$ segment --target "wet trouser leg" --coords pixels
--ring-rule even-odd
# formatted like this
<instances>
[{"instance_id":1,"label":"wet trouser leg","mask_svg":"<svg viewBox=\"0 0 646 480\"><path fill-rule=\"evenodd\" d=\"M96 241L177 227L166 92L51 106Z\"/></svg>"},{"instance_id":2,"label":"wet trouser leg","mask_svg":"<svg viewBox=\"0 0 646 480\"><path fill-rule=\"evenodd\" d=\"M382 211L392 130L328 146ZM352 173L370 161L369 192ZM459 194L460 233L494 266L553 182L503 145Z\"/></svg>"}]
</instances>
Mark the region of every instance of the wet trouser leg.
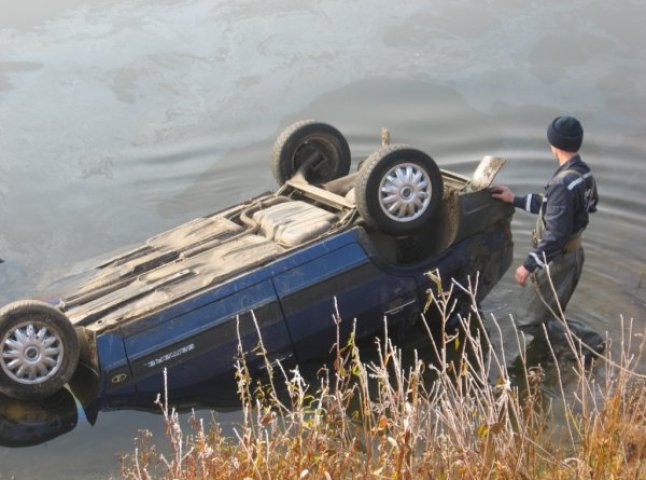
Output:
<instances>
[{"instance_id":1,"label":"wet trouser leg","mask_svg":"<svg viewBox=\"0 0 646 480\"><path fill-rule=\"evenodd\" d=\"M521 332L531 335L534 339L529 347L537 351L533 353L538 359L548 354L543 327L544 324L550 342L553 346L562 345L568 348L567 330L563 321L565 309L579 281L583 267L584 255L582 247L577 250L560 255L549 263L549 277L547 269L536 270L532 275L531 284L526 286L514 302L514 321ZM566 320L567 326L573 336L575 348L580 348L579 341L586 345L581 351L586 357L593 358L595 353L602 353L605 345L602 337L583 323L572 320Z\"/></svg>"},{"instance_id":2,"label":"wet trouser leg","mask_svg":"<svg viewBox=\"0 0 646 480\"><path fill-rule=\"evenodd\" d=\"M580 277L584 261L584 252L581 247L572 252L564 253L549 262L548 268L538 269L531 275L531 283L524 288L522 292L516 300L514 319L519 330L534 337L543 337L543 324L546 328L551 342L566 343L566 331L563 320L565 308L575 290ZM568 325L574 335L584 341L588 338L592 341L601 341L601 337L581 323L568 321Z\"/></svg>"}]
</instances>

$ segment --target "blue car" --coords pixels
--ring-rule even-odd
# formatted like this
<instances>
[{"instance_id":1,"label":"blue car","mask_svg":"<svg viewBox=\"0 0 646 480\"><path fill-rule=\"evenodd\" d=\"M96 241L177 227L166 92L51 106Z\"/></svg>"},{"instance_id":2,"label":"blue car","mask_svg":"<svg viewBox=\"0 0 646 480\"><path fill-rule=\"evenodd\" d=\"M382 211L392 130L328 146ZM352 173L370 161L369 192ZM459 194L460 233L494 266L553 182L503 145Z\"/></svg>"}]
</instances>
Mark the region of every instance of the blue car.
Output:
<instances>
[{"instance_id":1,"label":"blue car","mask_svg":"<svg viewBox=\"0 0 646 480\"><path fill-rule=\"evenodd\" d=\"M438 269L445 285L479 274L479 301L489 292L510 265L512 257L510 223L514 208L491 199L487 187L504 162L496 157L485 157L471 178L441 170L428 154L409 146L384 144L358 165L357 171L350 173L351 153L345 137L330 124L310 120L293 123L277 138L272 154L271 168L280 188L221 211L196 219L148 239L143 245L100 264L88 279L52 304L31 300L14 302L0 309L0 392L17 399L38 399L55 393L69 381L80 362L97 372L99 398L155 395L163 388L163 372L166 368L170 394L209 381L232 377L239 346L251 353L262 338L269 362L296 363L329 355L339 333L342 342L349 336L355 318L357 338L372 336L387 324L405 326L419 318L432 285L425 273ZM264 358L251 354L247 360L251 370L264 368ZM332 317L336 308L344 320L338 326Z\"/></svg>"}]
</instances>

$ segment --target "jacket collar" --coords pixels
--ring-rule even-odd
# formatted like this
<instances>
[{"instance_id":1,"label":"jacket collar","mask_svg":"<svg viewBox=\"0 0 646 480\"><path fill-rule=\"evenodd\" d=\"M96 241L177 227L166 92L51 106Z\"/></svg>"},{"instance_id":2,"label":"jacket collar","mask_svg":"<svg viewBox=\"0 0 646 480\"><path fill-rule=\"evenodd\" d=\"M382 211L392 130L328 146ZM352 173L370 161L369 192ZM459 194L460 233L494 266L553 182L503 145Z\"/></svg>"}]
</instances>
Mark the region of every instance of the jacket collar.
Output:
<instances>
[{"instance_id":1,"label":"jacket collar","mask_svg":"<svg viewBox=\"0 0 646 480\"><path fill-rule=\"evenodd\" d=\"M573 167L575 164L580 163L582 162L581 158L579 154L572 156L567 162L563 163L565 164L560 165L558 169L556 170L555 175L557 175L563 171Z\"/></svg>"}]
</instances>

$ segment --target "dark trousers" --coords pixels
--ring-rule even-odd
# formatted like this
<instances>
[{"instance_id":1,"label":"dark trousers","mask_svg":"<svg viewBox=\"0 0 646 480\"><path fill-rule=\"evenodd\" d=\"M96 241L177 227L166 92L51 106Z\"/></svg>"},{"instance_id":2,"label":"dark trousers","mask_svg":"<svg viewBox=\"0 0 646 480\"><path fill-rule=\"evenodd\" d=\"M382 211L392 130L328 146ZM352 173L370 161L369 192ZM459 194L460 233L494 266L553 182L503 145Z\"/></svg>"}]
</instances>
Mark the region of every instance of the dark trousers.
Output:
<instances>
[{"instance_id":1,"label":"dark trousers","mask_svg":"<svg viewBox=\"0 0 646 480\"><path fill-rule=\"evenodd\" d=\"M516 306L514 314L514 320L520 331L530 335L536 339L544 339L543 325L545 325L550 342L557 344L567 344L566 329L564 324L565 314L565 309L579 281L584 261L584 251L582 247L570 252L561 254L549 262L548 268L538 269L532 273L529 284L525 286L514 302ZM595 348L602 343L602 338L588 327L580 322L566 320L568 327L574 336L575 344L578 339L591 347Z\"/></svg>"},{"instance_id":2,"label":"dark trousers","mask_svg":"<svg viewBox=\"0 0 646 480\"><path fill-rule=\"evenodd\" d=\"M537 269L532 273L527 284L515 301L517 306L514 318L516 324L521 331L534 337L542 334L544 323L549 331L556 333L563 331L562 320L562 315L579 281L584 261L584 250L580 248L572 252L561 254L548 263L547 268Z\"/></svg>"},{"instance_id":3,"label":"dark trousers","mask_svg":"<svg viewBox=\"0 0 646 480\"><path fill-rule=\"evenodd\" d=\"M514 321L520 331L533 337L527 349L527 361L531 364L546 364L551 362L551 354L546 342L544 326L549 340L558 358L564 355L568 356L569 346L567 330L572 333L575 349L580 349L587 361L594 357L594 352L599 353L603 352L605 345L601 336L585 324L574 320L565 320L565 309L579 281L584 259L583 247L570 252L564 253L549 262L548 268L538 269L532 273L531 280L512 302ZM516 357L515 365L520 361L520 357ZM512 365L512 376L514 370Z\"/></svg>"}]
</instances>

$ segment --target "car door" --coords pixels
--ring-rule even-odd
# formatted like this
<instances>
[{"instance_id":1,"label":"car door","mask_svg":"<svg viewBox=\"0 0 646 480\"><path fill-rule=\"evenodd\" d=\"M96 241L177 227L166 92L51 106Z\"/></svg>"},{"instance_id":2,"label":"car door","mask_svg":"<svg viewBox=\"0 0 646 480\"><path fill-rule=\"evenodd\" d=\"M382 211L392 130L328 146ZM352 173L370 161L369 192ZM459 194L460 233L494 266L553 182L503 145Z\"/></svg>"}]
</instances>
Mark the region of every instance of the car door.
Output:
<instances>
[{"instance_id":1,"label":"car door","mask_svg":"<svg viewBox=\"0 0 646 480\"><path fill-rule=\"evenodd\" d=\"M414 276L402 276L386 272L372 261L358 242L353 242L331 250L321 247L321 254L274 276L274 282L289 332L292 338L297 359L301 361L322 356L328 356L337 338L337 326L333 318L337 307L342 320L338 326L342 345L347 340L356 318L357 338L377 333L384 327L384 316L389 323L398 323L405 319L415 317L419 312L419 300Z\"/></svg>"},{"instance_id":2,"label":"car door","mask_svg":"<svg viewBox=\"0 0 646 480\"><path fill-rule=\"evenodd\" d=\"M133 375L140 393L159 391L162 371L167 367L170 393L209 379L234 378L235 363L238 356L239 337L243 350L248 354L246 358L252 369L263 365L264 359L257 352L259 330L271 361L286 360L293 356L292 346L272 282L268 276L261 281L244 278L179 305L160 316L157 322L148 322L147 328L136 331L124 331L125 346Z\"/></svg>"}]
</instances>

